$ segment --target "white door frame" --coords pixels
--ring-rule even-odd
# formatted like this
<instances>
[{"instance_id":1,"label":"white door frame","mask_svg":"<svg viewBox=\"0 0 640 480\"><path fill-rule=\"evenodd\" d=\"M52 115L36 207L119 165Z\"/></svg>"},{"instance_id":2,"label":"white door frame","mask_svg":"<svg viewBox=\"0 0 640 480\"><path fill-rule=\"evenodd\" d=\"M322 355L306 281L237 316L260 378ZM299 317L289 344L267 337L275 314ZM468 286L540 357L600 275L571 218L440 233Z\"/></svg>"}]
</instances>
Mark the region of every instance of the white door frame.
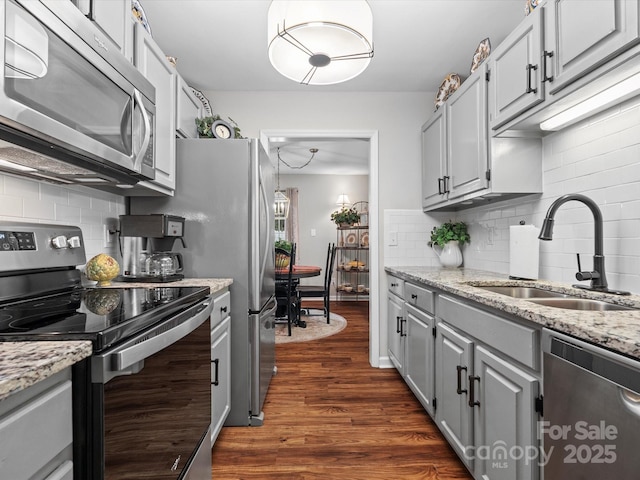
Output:
<instances>
[{"instance_id":1,"label":"white door frame","mask_svg":"<svg viewBox=\"0 0 640 480\"><path fill-rule=\"evenodd\" d=\"M326 140L335 139L359 139L368 140L370 148L369 159L369 230L370 234L369 243L370 282L369 303L369 363L374 367L380 367L380 329L379 300L379 223L378 174L379 170L378 147L378 130L261 130L260 135L260 140L266 151L270 151L270 139L275 138L284 138L298 139L302 141L318 139Z\"/></svg>"}]
</instances>

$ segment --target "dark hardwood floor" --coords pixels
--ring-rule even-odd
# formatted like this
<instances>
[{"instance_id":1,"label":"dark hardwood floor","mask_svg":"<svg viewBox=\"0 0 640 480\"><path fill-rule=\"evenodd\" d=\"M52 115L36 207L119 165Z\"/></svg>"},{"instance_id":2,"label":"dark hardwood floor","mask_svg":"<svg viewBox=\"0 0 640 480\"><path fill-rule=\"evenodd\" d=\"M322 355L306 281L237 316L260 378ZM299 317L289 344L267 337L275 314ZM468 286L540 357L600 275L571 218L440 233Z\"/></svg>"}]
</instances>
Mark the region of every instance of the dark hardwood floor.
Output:
<instances>
[{"instance_id":1,"label":"dark hardwood floor","mask_svg":"<svg viewBox=\"0 0 640 480\"><path fill-rule=\"evenodd\" d=\"M245 479L336 480L472 479L469 474L395 369L371 368L368 359L368 304L364 302L332 302L332 311L348 319L348 326L336 335L311 342L280 344L276 349L278 372L271 384L264 407L265 421L263 427L224 427L213 449L213 480Z\"/></svg>"}]
</instances>

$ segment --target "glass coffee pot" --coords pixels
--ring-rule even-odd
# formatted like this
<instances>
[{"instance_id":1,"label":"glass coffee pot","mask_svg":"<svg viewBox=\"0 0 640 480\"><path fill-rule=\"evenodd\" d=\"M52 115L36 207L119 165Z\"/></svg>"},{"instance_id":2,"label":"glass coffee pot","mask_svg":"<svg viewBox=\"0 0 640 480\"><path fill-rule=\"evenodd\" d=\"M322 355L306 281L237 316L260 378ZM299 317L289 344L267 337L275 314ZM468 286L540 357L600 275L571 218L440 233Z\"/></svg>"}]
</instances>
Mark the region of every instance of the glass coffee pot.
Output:
<instances>
[{"instance_id":1,"label":"glass coffee pot","mask_svg":"<svg viewBox=\"0 0 640 480\"><path fill-rule=\"evenodd\" d=\"M183 261L181 253L167 252L156 252L147 255L145 262L145 271L147 275L155 277L165 277L177 274L183 270Z\"/></svg>"}]
</instances>

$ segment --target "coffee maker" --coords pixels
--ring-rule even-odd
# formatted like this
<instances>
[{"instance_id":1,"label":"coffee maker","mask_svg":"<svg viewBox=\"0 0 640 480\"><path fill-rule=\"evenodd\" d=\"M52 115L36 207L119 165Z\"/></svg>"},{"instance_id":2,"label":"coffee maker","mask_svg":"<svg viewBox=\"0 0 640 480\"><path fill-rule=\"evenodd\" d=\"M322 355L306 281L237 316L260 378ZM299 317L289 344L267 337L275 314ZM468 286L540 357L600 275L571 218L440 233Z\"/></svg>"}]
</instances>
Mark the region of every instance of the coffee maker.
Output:
<instances>
[{"instance_id":1,"label":"coffee maker","mask_svg":"<svg viewBox=\"0 0 640 480\"><path fill-rule=\"evenodd\" d=\"M156 282L161 283L174 281L182 279L183 262L181 253L172 252L176 240L180 240L182 246L187 247L183 238L185 218L181 217L163 214L150 214L146 215L120 215L119 241L123 262L121 276L116 280L134 282Z\"/></svg>"}]
</instances>

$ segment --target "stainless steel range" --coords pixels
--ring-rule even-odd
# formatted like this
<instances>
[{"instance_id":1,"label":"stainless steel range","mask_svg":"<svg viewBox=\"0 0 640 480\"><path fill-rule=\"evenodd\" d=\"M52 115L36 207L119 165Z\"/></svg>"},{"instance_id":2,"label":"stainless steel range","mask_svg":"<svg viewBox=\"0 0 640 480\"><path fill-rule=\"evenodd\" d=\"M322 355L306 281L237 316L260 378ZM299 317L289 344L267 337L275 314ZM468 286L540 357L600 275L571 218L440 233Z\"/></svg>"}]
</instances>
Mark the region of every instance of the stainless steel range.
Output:
<instances>
[{"instance_id":1,"label":"stainless steel range","mask_svg":"<svg viewBox=\"0 0 640 480\"><path fill-rule=\"evenodd\" d=\"M82 233L79 228L68 226L0 222L0 341L73 340L86 339L93 343L93 356L73 366L74 464L74 478L89 480L147 478L173 480L211 478L211 449L209 432L211 408L210 316L212 304L207 287L103 288L82 288L81 271L75 267L86 262Z\"/></svg>"}]
</instances>

